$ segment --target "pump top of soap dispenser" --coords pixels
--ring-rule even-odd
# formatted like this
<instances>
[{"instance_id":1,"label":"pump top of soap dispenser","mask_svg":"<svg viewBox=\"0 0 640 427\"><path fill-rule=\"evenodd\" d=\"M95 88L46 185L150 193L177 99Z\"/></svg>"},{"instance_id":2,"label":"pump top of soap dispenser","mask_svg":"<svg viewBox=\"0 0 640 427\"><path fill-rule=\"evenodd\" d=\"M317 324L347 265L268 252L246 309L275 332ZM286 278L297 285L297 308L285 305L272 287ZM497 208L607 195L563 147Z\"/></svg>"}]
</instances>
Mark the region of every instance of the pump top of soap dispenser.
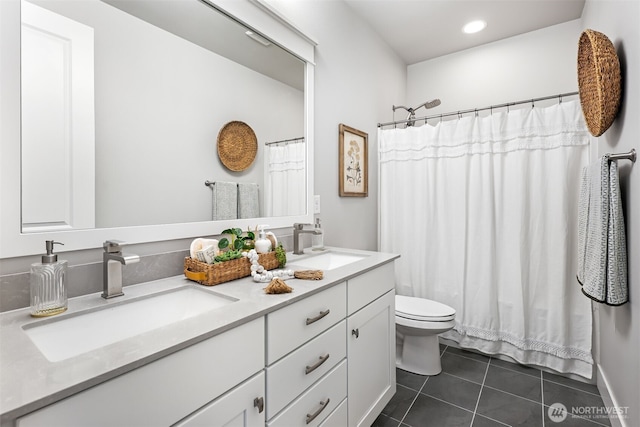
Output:
<instances>
[{"instance_id":1,"label":"pump top of soap dispenser","mask_svg":"<svg viewBox=\"0 0 640 427\"><path fill-rule=\"evenodd\" d=\"M261 238L266 238L266 236L265 227L269 227L269 225L267 225L261 224L263 225L258 225L258 237Z\"/></svg>"},{"instance_id":2,"label":"pump top of soap dispenser","mask_svg":"<svg viewBox=\"0 0 640 427\"><path fill-rule=\"evenodd\" d=\"M53 253L54 247L55 244L64 245L64 244L60 242L56 242L52 240L47 240L46 243L46 254L42 255L42 262L43 264L47 264L54 263L58 261L58 255Z\"/></svg>"},{"instance_id":3,"label":"pump top of soap dispenser","mask_svg":"<svg viewBox=\"0 0 640 427\"><path fill-rule=\"evenodd\" d=\"M259 234L259 238L255 241L255 246L256 252L261 253L267 253L272 250L272 245L271 241L266 237L266 233L264 228L269 226L267 225L258 225Z\"/></svg>"}]
</instances>

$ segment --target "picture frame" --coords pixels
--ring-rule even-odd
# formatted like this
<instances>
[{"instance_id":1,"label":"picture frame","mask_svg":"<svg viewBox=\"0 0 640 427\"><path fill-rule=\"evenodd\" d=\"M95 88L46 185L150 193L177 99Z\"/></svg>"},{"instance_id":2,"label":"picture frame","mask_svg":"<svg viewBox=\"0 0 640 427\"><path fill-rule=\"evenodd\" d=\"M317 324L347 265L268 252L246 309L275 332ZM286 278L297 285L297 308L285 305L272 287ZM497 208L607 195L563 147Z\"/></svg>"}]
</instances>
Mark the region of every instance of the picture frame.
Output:
<instances>
[{"instance_id":1,"label":"picture frame","mask_svg":"<svg viewBox=\"0 0 640 427\"><path fill-rule=\"evenodd\" d=\"M343 124L339 124L339 196L344 197L368 197L368 134L356 129Z\"/></svg>"}]
</instances>

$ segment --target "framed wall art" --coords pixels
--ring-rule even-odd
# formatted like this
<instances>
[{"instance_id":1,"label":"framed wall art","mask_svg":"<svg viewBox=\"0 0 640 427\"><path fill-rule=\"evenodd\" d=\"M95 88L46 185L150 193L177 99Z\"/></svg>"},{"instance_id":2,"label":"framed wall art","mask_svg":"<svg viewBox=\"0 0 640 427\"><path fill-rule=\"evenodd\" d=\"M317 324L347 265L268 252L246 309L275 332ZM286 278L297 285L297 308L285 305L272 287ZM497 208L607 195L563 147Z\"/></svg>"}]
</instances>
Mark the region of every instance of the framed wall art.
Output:
<instances>
[{"instance_id":1,"label":"framed wall art","mask_svg":"<svg viewBox=\"0 0 640 427\"><path fill-rule=\"evenodd\" d=\"M339 128L339 195L342 197L368 197L368 134L340 123Z\"/></svg>"}]
</instances>

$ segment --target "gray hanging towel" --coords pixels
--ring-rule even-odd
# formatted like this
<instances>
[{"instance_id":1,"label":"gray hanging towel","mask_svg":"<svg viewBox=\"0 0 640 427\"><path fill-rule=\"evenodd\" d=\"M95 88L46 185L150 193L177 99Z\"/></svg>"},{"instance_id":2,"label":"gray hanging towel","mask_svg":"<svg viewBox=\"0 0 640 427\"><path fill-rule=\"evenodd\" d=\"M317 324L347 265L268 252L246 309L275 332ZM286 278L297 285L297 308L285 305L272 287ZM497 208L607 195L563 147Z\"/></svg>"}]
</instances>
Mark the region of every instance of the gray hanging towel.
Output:
<instances>
[{"instance_id":1,"label":"gray hanging towel","mask_svg":"<svg viewBox=\"0 0 640 427\"><path fill-rule=\"evenodd\" d=\"M233 182L225 182L217 181L211 184L212 192L212 220L223 220L238 219L237 183Z\"/></svg>"},{"instance_id":2,"label":"gray hanging towel","mask_svg":"<svg viewBox=\"0 0 640 427\"><path fill-rule=\"evenodd\" d=\"M260 217L259 200L259 188L257 183L238 183L238 218L242 219L247 218L256 218Z\"/></svg>"},{"instance_id":3,"label":"gray hanging towel","mask_svg":"<svg viewBox=\"0 0 640 427\"><path fill-rule=\"evenodd\" d=\"M620 194L618 169L616 161L609 161L608 156L603 156L598 163L587 167L583 170L579 204L578 233L578 271L577 278L585 295L598 302L616 306L628 302L627 261L625 229Z\"/></svg>"}]
</instances>

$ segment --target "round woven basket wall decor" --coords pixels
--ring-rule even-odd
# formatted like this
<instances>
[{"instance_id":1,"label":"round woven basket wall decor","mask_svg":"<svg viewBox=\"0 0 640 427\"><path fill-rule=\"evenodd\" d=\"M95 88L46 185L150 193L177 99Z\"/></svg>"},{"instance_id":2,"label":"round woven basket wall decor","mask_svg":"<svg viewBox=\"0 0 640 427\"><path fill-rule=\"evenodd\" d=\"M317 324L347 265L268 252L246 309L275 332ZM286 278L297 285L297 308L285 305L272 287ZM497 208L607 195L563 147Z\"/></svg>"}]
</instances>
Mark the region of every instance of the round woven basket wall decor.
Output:
<instances>
[{"instance_id":1,"label":"round woven basket wall decor","mask_svg":"<svg viewBox=\"0 0 640 427\"><path fill-rule=\"evenodd\" d=\"M248 168L252 164L256 157L258 145L256 135L250 126L243 122L239 121L231 121L222 127L218 134L217 143L217 147L218 155L223 165L232 171L242 171Z\"/></svg>"},{"instance_id":2,"label":"round woven basket wall decor","mask_svg":"<svg viewBox=\"0 0 640 427\"><path fill-rule=\"evenodd\" d=\"M580 35L577 61L579 93L582 110L588 128L591 134L597 137L603 134L612 124L617 114L620 105L621 89L621 81L620 64L615 48L606 35L588 28Z\"/></svg>"}]
</instances>

